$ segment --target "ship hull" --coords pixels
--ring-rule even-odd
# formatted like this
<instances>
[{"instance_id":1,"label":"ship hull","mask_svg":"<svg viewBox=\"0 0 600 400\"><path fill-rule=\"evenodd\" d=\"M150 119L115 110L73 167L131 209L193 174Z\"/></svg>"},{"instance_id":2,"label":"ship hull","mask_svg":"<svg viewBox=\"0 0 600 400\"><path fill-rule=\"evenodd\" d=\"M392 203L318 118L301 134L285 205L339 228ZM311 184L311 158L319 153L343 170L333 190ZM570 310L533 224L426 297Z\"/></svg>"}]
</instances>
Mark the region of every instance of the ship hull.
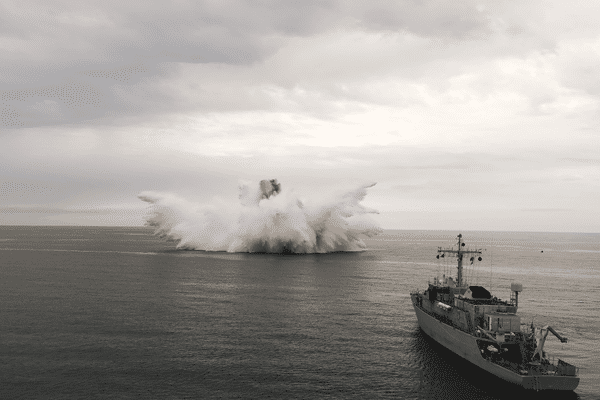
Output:
<instances>
[{"instance_id":1,"label":"ship hull","mask_svg":"<svg viewBox=\"0 0 600 400\"><path fill-rule=\"evenodd\" d=\"M579 385L579 378L568 376L553 376L543 375L523 376L496 364L482 357L475 337L467 333L446 324L428 314L416 305L413 297L413 304L419 325L424 333L443 346L480 368L504 380L527 389L538 390L573 390Z\"/></svg>"}]
</instances>

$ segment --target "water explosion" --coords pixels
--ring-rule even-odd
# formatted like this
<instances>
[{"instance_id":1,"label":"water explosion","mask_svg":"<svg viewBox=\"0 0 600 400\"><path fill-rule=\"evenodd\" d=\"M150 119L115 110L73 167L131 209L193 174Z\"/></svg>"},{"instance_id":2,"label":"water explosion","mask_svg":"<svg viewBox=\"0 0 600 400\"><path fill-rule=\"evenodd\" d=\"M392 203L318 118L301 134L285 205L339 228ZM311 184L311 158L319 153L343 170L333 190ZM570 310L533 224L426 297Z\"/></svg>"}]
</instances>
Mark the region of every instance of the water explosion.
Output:
<instances>
[{"instance_id":1,"label":"water explosion","mask_svg":"<svg viewBox=\"0 0 600 400\"><path fill-rule=\"evenodd\" d=\"M173 194L147 191L137 196L151 205L146 224L155 228L155 234L177 242L177 248L194 250L240 252L287 253L323 253L343 251L360 251L366 248L361 236L373 236L382 231L369 215L377 212L360 204L367 192L375 183L360 186L341 194L301 199L291 190L282 189L281 185L274 179L255 183L243 181L239 183L239 203L227 204L221 201L214 201L210 204L199 204L188 201Z\"/></svg>"}]
</instances>

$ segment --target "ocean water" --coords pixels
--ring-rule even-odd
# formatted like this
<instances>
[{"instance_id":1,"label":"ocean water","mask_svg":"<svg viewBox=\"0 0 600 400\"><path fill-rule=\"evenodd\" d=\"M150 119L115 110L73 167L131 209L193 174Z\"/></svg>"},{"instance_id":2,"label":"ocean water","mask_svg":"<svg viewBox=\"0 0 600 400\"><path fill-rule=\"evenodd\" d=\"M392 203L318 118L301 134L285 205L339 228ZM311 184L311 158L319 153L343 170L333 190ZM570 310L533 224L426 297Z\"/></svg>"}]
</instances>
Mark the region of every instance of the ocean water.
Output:
<instances>
[{"instance_id":1,"label":"ocean water","mask_svg":"<svg viewBox=\"0 0 600 400\"><path fill-rule=\"evenodd\" d=\"M174 244L155 237L147 228L46 227L0 227L0 399L156 398L161 399L196 398L332 398L467 399L549 398L600 399L600 374L598 340L600 321L596 298L600 290L600 234L461 232L469 247L484 248L483 260L476 269L466 268L471 282L487 286L497 296L508 300L510 282L521 282L524 287L518 302L523 321L550 325L569 339L566 345L549 335L545 348L550 356L560 357L580 368L581 383L575 393L527 394L474 368L432 342L420 332L409 297L410 290L423 289L436 273L455 272L455 266L435 259L437 246L453 246L457 232L427 231L388 231L365 241L368 249L362 252L298 255L231 253L176 250Z\"/></svg>"}]
</instances>

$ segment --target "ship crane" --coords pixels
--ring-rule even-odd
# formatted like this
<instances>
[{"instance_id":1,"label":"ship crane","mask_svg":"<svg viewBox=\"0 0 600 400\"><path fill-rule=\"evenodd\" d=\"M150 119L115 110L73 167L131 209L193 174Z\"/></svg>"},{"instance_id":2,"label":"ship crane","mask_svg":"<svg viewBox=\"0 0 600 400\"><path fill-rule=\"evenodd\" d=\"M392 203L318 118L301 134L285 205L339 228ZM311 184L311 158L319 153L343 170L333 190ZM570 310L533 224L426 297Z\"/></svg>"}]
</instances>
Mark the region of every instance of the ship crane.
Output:
<instances>
[{"instance_id":1,"label":"ship crane","mask_svg":"<svg viewBox=\"0 0 600 400\"><path fill-rule=\"evenodd\" d=\"M548 326L547 325L546 329L554 334L561 342L562 343L567 343L568 339L567 338L562 336L553 329L552 327Z\"/></svg>"},{"instance_id":2,"label":"ship crane","mask_svg":"<svg viewBox=\"0 0 600 400\"><path fill-rule=\"evenodd\" d=\"M563 337L559 334L550 326L547 325L540 329L536 329L535 335L536 343L536 348L532 357L532 361L535 355L539 355L541 361L544 357L544 352L543 350L548 333L551 332L563 343L567 343L567 338Z\"/></svg>"},{"instance_id":3,"label":"ship crane","mask_svg":"<svg viewBox=\"0 0 600 400\"><path fill-rule=\"evenodd\" d=\"M458 234L458 250L450 249L442 249L440 246L438 249L438 253L445 253L456 254L458 261L457 287L463 287L462 271L463 267L462 268L463 254L480 254L483 252L480 250L462 250L465 244L462 240L462 234ZM478 260L481 261L481 257L479 257Z\"/></svg>"}]
</instances>

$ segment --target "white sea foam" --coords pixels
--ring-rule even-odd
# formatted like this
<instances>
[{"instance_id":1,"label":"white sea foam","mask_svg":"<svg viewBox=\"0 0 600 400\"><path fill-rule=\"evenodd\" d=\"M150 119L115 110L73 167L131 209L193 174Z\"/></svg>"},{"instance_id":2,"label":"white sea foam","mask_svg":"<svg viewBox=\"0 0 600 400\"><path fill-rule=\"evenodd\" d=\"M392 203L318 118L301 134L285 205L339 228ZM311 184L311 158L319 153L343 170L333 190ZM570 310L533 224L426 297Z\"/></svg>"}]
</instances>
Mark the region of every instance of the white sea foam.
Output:
<instances>
[{"instance_id":1,"label":"white sea foam","mask_svg":"<svg viewBox=\"0 0 600 400\"><path fill-rule=\"evenodd\" d=\"M137 197L151 204L147 225L155 227L155 234L176 241L178 248L212 251L284 253L323 253L341 251L359 251L366 248L361 236L372 236L378 234L381 230L369 215L377 212L360 204L373 184L365 184L341 194L301 199L294 191L277 186L277 192L265 194L264 181L257 183L242 181L239 186L239 202L230 204L216 200L209 204L194 203L170 193L142 192Z\"/></svg>"}]
</instances>

